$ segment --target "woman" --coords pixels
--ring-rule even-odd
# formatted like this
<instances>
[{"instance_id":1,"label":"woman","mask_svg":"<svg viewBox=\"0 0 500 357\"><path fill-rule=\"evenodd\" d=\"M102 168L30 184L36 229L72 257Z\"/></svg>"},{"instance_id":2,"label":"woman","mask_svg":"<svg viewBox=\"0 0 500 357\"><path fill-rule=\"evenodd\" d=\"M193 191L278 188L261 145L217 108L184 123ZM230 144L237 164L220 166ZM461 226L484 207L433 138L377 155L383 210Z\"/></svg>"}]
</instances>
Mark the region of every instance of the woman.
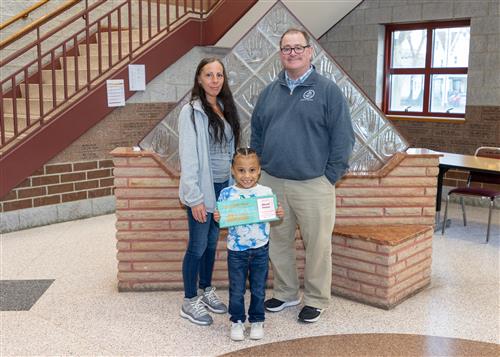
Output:
<instances>
[{"instance_id":1,"label":"woman","mask_svg":"<svg viewBox=\"0 0 500 357\"><path fill-rule=\"evenodd\" d=\"M231 158L239 142L240 128L236 107L229 87L227 83L225 70L221 61L216 58L204 58L199 64L196 71L190 102L183 107L179 116L179 149L181 172L179 195L182 203L187 206L189 233L189 241L183 264L184 300L180 312L181 316L198 325L210 325L213 321L207 310L217 313L227 313L227 307L219 300L211 283L219 229L213 218L213 213L216 207L216 200L221 190L229 185Z\"/></svg>"}]
</instances>

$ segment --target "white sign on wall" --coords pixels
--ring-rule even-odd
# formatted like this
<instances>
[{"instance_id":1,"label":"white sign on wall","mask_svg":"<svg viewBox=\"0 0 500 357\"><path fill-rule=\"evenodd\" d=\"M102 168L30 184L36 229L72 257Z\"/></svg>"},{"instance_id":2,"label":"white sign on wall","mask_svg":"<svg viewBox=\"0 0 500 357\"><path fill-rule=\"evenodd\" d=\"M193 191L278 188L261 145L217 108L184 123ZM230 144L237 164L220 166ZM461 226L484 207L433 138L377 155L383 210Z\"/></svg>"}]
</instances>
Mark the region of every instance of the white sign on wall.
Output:
<instances>
[{"instance_id":1,"label":"white sign on wall","mask_svg":"<svg viewBox=\"0 0 500 357\"><path fill-rule=\"evenodd\" d=\"M145 65L141 64L132 64L128 66L129 80L129 90L132 91L143 91L146 89L145 74Z\"/></svg>"},{"instance_id":2,"label":"white sign on wall","mask_svg":"<svg viewBox=\"0 0 500 357\"><path fill-rule=\"evenodd\" d=\"M107 99L108 107L116 107L125 106L124 79L113 79L106 81L107 93Z\"/></svg>"}]
</instances>

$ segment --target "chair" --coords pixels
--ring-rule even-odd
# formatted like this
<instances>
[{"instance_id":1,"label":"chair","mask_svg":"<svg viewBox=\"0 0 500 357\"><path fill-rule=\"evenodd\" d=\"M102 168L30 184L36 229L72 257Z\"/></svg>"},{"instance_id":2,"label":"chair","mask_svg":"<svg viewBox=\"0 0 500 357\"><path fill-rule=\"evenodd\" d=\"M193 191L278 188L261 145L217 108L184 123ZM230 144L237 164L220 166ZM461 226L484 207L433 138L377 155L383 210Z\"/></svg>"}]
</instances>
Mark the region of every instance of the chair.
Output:
<instances>
[{"instance_id":1,"label":"chair","mask_svg":"<svg viewBox=\"0 0 500 357\"><path fill-rule=\"evenodd\" d=\"M500 189L490 189L474 187L471 187L471 183L475 182L480 183L500 184L500 177L497 175L486 173L471 172L469 175L466 187L453 189L449 191L446 199L446 203L442 233L444 235L446 224L449 200L451 195L459 195L462 208L464 226L467 225L464 202L463 198L467 196L470 197L477 197L490 199L488 222L486 238L486 244L489 240L491 220L494 203L496 198L500 197ZM475 151L475 156L482 157L486 157L500 159L500 148L494 147L480 147Z\"/></svg>"}]
</instances>

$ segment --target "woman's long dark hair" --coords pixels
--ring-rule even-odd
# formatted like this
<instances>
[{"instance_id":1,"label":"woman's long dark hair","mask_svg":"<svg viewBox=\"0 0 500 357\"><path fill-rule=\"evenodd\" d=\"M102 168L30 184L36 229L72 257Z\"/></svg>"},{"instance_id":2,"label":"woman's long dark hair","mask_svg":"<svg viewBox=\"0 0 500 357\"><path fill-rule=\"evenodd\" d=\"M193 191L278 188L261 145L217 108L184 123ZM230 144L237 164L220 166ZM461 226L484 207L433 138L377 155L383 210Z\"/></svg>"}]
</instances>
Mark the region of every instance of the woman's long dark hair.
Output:
<instances>
[{"instance_id":1,"label":"woman's long dark hair","mask_svg":"<svg viewBox=\"0 0 500 357\"><path fill-rule=\"evenodd\" d=\"M222 88L216 99L222 103L224 117L230 126L233 132L235 149L238 147L240 138L240 125L238 113L234 101L232 93L227 82L227 77L224 65L217 57L203 58L198 65L195 75L193 88L191 94L191 100L200 99L204 111L208 117L209 123L209 127L211 130L210 136L213 134L215 141L221 143L226 140L224 132L224 122L213 110L210 104L208 103L204 89L200 84L198 78L204 66L213 62L217 62L221 64L223 71L224 80Z\"/></svg>"}]
</instances>

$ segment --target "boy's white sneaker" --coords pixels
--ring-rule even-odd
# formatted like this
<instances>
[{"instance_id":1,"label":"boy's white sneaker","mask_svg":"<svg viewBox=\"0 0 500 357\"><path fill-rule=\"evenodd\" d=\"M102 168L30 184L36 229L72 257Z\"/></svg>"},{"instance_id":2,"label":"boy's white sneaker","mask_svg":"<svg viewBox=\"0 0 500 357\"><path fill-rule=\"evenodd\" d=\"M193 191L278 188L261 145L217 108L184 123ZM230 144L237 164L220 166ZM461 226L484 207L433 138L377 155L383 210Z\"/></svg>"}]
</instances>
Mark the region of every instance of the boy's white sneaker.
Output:
<instances>
[{"instance_id":1,"label":"boy's white sneaker","mask_svg":"<svg viewBox=\"0 0 500 357\"><path fill-rule=\"evenodd\" d=\"M231 331L230 336L232 341L243 341L244 339L245 327L243 323L239 319L238 322L232 322Z\"/></svg>"},{"instance_id":2,"label":"boy's white sneaker","mask_svg":"<svg viewBox=\"0 0 500 357\"><path fill-rule=\"evenodd\" d=\"M264 331L263 327L264 323L263 321L259 322L255 322L251 324L251 327L250 338L254 340L258 340L263 338L264 336Z\"/></svg>"}]
</instances>

